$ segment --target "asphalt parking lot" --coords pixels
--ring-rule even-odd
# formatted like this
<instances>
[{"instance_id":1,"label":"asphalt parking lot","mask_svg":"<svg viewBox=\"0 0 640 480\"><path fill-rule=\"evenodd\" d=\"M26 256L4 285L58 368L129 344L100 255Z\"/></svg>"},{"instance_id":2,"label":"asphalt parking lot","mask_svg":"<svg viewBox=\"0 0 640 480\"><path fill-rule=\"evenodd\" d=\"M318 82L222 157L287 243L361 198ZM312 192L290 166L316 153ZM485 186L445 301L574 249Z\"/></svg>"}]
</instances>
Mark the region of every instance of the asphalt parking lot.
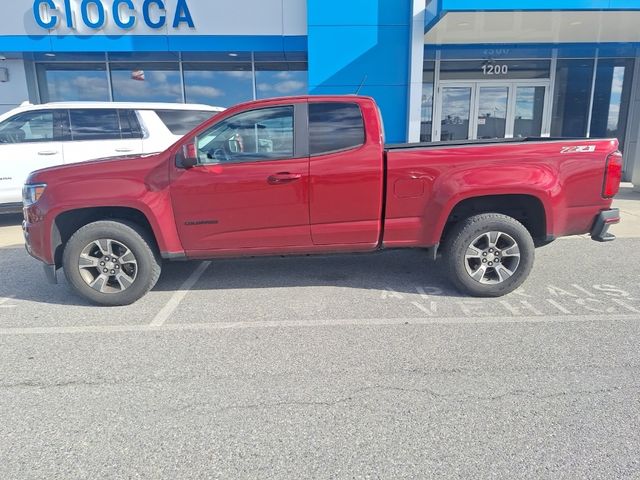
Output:
<instances>
[{"instance_id":1,"label":"asphalt parking lot","mask_svg":"<svg viewBox=\"0 0 640 480\"><path fill-rule=\"evenodd\" d=\"M167 264L157 288L132 307L95 308L70 293L67 285L47 285L38 264L17 244L0 250L0 478L596 478L638 478L640 474L640 352L640 238L631 232L611 244L599 244L581 237L561 240L537 251L536 267L524 288L504 298L478 300L460 296L421 251L394 251L371 255L253 259Z\"/></svg>"}]
</instances>

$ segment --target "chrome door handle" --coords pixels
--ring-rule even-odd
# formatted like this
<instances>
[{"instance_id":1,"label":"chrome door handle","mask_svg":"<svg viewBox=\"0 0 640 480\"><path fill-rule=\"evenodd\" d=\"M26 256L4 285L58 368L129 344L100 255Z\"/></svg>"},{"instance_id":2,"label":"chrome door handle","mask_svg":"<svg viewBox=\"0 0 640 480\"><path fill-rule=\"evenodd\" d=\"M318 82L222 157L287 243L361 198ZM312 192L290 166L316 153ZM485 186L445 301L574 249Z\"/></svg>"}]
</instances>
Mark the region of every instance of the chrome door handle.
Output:
<instances>
[{"instance_id":1,"label":"chrome door handle","mask_svg":"<svg viewBox=\"0 0 640 480\"><path fill-rule=\"evenodd\" d=\"M58 154L58 151L54 151L52 150L50 151L42 151L38 152L38 155L45 156L50 156Z\"/></svg>"},{"instance_id":2,"label":"chrome door handle","mask_svg":"<svg viewBox=\"0 0 640 480\"><path fill-rule=\"evenodd\" d=\"M133 152L133 148L116 148L115 151L121 153Z\"/></svg>"}]
</instances>

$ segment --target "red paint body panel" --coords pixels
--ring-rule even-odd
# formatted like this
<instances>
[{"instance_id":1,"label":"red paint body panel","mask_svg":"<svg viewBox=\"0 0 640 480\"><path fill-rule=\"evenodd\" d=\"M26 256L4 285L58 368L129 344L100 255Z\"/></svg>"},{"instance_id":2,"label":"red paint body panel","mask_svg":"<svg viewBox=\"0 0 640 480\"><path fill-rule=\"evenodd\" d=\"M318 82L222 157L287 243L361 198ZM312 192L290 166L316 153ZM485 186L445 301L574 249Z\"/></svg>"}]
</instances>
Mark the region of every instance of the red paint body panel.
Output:
<instances>
[{"instance_id":1,"label":"red paint body panel","mask_svg":"<svg viewBox=\"0 0 640 480\"><path fill-rule=\"evenodd\" d=\"M602 210L610 207L612 201L601 197L606 156L617 150L617 140L563 140L551 141L441 147L416 148L392 150L387 153L387 182L396 188L389 188L387 193L384 245L388 247L405 246L430 246L438 243L449 214L458 203L469 198L492 195L511 194L529 195L539 199L545 209L547 234L556 237L588 232L596 215ZM399 195L397 186L411 179L423 180L424 195ZM562 147L573 144L595 146L595 152L560 154Z\"/></svg>"},{"instance_id":2,"label":"red paint body panel","mask_svg":"<svg viewBox=\"0 0 640 480\"><path fill-rule=\"evenodd\" d=\"M365 120L365 144L361 147L347 151L311 157L310 162L311 191L310 208L312 240L315 245L328 245L343 244L348 250L348 245L359 244L368 245L370 249L376 249L379 240L382 226L381 215L383 204L384 161L382 132L378 121L367 121L378 116L377 109L373 103L355 97L349 101L358 101Z\"/></svg>"},{"instance_id":3,"label":"red paint body panel","mask_svg":"<svg viewBox=\"0 0 640 480\"><path fill-rule=\"evenodd\" d=\"M206 250L213 253L217 250L297 246L309 247L311 243L309 223L309 161L305 158L301 159L239 163L227 165L211 165L185 170L174 168L171 189L172 203L184 249L194 255L206 255ZM268 176L285 171L300 175L299 180L274 186L268 182Z\"/></svg>"},{"instance_id":4,"label":"red paint body panel","mask_svg":"<svg viewBox=\"0 0 640 480\"><path fill-rule=\"evenodd\" d=\"M143 213L151 226L160 251L170 253L179 253L183 251L181 242L178 234L170 201L167 160L167 154L160 154L151 156L94 161L45 169L32 174L30 182L47 183L46 194L34 205L25 211L25 227L29 234L32 254L46 263L53 264L53 253L54 219L66 212L93 207L122 207L135 209Z\"/></svg>"},{"instance_id":5,"label":"red paint body panel","mask_svg":"<svg viewBox=\"0 0 640 480\"><path fill-rule=\"evenodd\" d=\"M57 238L56 219L62 213L93 207L124 207L139 210L147 219L163 255L194 258L368 251L383 247L426 247L438 244L450 214L459 201L480 196L518 194L536 197L544 208L547 237L588 233L598 213L610 207L612 200L601 198L607 157L618 148L616 140L560 140L458 145L437 145L384 149L379 113L372 98L333 96L262 100L236 106L206 122L161 154L145 157L105 160L51 168L33 173L28 182L48 184L42 199L24 211L29 252L46 263L53 264ZM175 167L176 154L201 131L234 114L251 109L318 101L359 103L365 120L366 142L361 148L319 156L281 160L200 166L186 170ZM284 172L300 176L294 181L281 184L268 183L268 176ZM576 146L587 148L565 149Z\"/></svg>"}]
</instances>

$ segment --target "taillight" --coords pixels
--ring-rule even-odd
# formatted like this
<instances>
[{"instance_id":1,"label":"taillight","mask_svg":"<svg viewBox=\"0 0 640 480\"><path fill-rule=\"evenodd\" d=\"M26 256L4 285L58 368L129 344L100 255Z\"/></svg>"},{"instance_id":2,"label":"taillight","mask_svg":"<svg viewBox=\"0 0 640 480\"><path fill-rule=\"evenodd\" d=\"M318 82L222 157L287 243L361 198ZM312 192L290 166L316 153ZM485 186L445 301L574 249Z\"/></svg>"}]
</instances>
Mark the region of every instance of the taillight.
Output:
<instances>
[{"instance_id":1,"label":"taillight","mask_svg":"<svg viewBox=\"0 0 640 480\"><path fill-rule=\"evenodd\" d=\"M620 184L622 179L622 175L623 159L622 155L618 150L608 156L605 169L605 173L602 196L605 198L610 198L615 196L619 191Z\"/></svg>"}]
</instances>

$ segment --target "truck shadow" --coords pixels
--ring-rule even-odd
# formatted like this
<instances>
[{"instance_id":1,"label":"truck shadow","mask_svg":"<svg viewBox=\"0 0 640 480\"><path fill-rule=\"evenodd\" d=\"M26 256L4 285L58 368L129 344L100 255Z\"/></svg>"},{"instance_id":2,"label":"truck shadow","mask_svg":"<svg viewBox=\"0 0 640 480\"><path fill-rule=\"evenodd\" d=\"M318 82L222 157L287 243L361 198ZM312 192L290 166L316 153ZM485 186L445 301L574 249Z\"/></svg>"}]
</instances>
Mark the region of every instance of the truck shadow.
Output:
<instances>
[{"instance_id":1,"label":"truck shadow","mask_svg":"<svg viewBox=\"0 0 640 480\"><path fill-rule=\"evenodd\" d=\"M305 287L334 287L367 290L386 290L401 293L416 293L423 289L438 289L445 295L455 297L461 296L452 286L444 274L443 265L439 262L430 261L427 253L422 250L399 250L364 254L351 254L312 256L272 257L262 257L239 259L222 259L214 260L191 290L251 289ZM199 264L199 262L165 263L163 275L154 290L161 291L171 291L177 289Z\"/></svg>"},{"instance_id":2,"label":"truck shadow","mask_svg":"<svg viewBox=\"0 0 640 480\"><path fill-rule=\"evenodd\" d=\"M0 227L21 226L23 218L22 214L0 214Z\"/></svg>"},{"instance_id":3,"label":"truck shadow","mask_svg":"<svg viewBox=\"0 0 640 480\"><path fill-rule=\"evenodd\" d=\"M214 260L190 291L272 289L311 287L335 287L368 291L373 290L412 294L437 290L441 296L462 297L452 286L444 274L442 265L429 260L427 252L420 250L400 250L366 254L335 255L327 256L267 257ZM90 305L84 299L74 294L66 283L63 271L58 272L59 285L51 285L47 283L39 263L28 256L22 247L0 248L0 275L4 276L0 287L0 298L10 298L38 303L80 306ZM172 292L178 290L200 264L200 261L165 262L160 280L154 288L153 292ZM314 293L306 290L305 295ZM149 301L144 298L139 302Z\"/></svg>"}]
</instances>

